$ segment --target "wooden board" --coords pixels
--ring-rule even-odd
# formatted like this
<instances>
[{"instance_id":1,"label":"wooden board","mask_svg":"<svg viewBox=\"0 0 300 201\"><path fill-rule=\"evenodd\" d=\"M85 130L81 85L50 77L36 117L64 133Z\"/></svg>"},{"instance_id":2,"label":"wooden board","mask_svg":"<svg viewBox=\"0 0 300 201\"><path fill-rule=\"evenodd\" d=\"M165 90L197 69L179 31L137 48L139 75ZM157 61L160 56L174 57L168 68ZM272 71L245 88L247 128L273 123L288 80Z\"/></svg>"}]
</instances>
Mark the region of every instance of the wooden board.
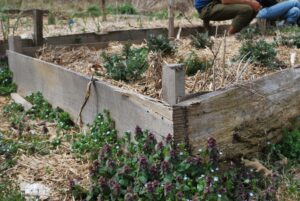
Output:
<instances>
[{"instance_id":1,"label":"wooden board","mask_svg":"<svg viewBox=\"0 0 300 201\"><path fill-rule=\"evenodd\" d=\"M175 130L174 136L182 136L188 132L188 140L193 151L196 152L201 147L206 146L206 141L209 136L216 139L221 150L223 150L227 157L233 157L239 154L245 155L259 151L269 143L275 142L279 140L284 128L290 128L295 120L300 114L300 69L289 69L267 76L252 82L246 82L226 89L203 95L182 102L176 106L186 108L186 122L185 129Z\"/></svg>"},{"instance_id":2,"label":"wooden board","mask_svg":"<svg viewBox=\"0 0 300 201\"><path fill-rule=\"evenodd\" d=\"M148 129L160 137L166 136L169 133L173 133L172 108L154 99L115 87L101 81L95 81L91 88L91 94L82 114L82 118L83 122L88 123L92 122L98 113L106 109L110 111L112 117L116 122L116 127L121 135L126 131L133 131L137 125L144 129ZM9 65L14 75L14 80L18 87L18 93L23 96L29 95L33 92L41 91L45 98L55 107L60 107L70 114L73 119L77 119L81 107L85 98L87 85L90 81L89 77L71 71L54 64L49 63L10 51L8 51Z\"/></svg>"}]
</instances>

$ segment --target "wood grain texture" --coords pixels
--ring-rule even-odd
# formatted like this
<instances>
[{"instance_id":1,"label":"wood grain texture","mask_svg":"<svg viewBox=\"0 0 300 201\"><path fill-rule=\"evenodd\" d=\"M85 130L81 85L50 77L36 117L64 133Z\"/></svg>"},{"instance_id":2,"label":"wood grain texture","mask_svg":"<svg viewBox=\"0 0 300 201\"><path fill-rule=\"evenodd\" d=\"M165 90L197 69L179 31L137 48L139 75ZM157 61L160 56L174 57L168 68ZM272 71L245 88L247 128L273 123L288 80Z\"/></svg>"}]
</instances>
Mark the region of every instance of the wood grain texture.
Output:
<instances>
[{"instance_id":1,"label":"wood grain texture","mask_svg":"<svg viewBox=\"0 0 300 201\"><path fill-rule=\"evenodd\" d=\"M240 154L247 154L256 152L262 149L270 142L277 142L281 137L283 128L289 128L300 114L300 69L288 69L251 82L246 82L232 87L193 98L179 103L178 106L183 106L187 108L186 115L186 129L191 147L195 151L206 145L206 139L210 136L216 139L221 150L223 150L227 157L233 157Z\"/></svg>"},{"instance_id":2,"label":"wood grain texture","mask_svg":"<svg viewBox=\"0 0 300 201\"><path fill-rule=\"evenodd\" d=\"M133 131L137 125L144 129L148 129L160 138L165 136L169 133L173 133L172 108L154 99L112 86L102 81L97 80L91 87L91 93L88 101L82 113L82 119L84 123L89 123L93 121L97 114L105 109L109 110L110 114L116 123L116 127L121 135L126 131ZM40 91L49 102L55 107L60 107L70 114L75 121L78 117L80 109L84 100L87 86L90 81L89 77L71 71L57 65L46 62L30 57L10 51L8 51L9 65L14 75L14 80L18 87L18 93L23 96L27 96L34 92Z\"/></svg>"}]
</instances>

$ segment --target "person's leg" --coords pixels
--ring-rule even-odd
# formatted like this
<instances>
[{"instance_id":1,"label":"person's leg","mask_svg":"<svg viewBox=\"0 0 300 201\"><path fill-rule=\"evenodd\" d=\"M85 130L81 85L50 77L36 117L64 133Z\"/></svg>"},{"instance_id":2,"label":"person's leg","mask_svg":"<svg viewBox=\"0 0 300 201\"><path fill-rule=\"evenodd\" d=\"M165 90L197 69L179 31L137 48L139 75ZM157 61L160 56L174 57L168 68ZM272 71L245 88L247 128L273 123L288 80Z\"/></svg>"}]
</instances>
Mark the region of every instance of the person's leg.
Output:
<instances>
[{"instance_id":1,"label":"person's leg","mask_svg":"<svg viewBox=\"0 0 300 201\"><path fill-rule=\"evenodd\" d=\"M249 24L254 17L255 16L255 12L249 5L241 4L233 4L227 5L221 4L217 4L207 13L204 19L206 19L214 21L220 21L233 19L232 24L229 30L230 35L231 34L236 33Z\"/></svg>"},{"instance_id":2,"label":"person's leg","mask_svg":"<svg viewBox=\"0 0 300 201\"><path fill-rule=\"evenodd\" d=\"M284 1L276 4L270 7L264 8L259 11L256 17L258 18L265 19L273 20L279 17L281 17L285 15L291 8L296 7L300 9L300 2L297 0L287 0L289 1Z\"/></svg>"},{"instance_id":3,"label":"person's leg","mask_svg":"<svg viewBox=\"0 0 300 201\"><path fill-rule=\"evenodd\" d=\"M296 24L298 19L300 15L300 9L296 7L294 7L290 9L283 17L283 19L288 23L286 24L290 24L292 25Z\"/></svg>"}]
</instances>

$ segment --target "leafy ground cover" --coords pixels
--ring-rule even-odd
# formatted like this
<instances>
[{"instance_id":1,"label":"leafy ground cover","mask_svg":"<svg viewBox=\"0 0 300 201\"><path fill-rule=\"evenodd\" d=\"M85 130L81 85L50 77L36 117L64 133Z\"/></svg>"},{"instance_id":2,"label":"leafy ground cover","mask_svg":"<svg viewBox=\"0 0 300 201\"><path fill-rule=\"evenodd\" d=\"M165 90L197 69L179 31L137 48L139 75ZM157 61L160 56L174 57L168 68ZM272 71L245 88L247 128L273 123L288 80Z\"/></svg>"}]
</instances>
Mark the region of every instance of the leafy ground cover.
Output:
<instances>
[{"instance_id":1,"label":"leafy ground cover","mask_svg":"<svg viewBox=\"0 0 300 201\"><path fill-rule=\"evenodd\" d=\"M0 64L0 96L3 96L8 95L16 90L16 86L12 81L12 73L9 71L7 62L1 61Z\"/></svg>"},{"instance_id":2,"label":"leafy ground cover","mask_svg":"<svg viewBox=\"0 0 300 201\"><path fill-rule=\"evenodd\" d=\"M93 162L90 168L90 174L92 182L92 187L89 191L80 187L75 181L71 183L72 194L78 199L97 200L295 200L299 199L299 180L293 177L299 177L299 157L298 153L299 130L286 132L281 143L269 147L256 162L235 160L227 161L220 160L222 153L217 148L217 143L213 138L208 139L207 147L200 149L198 155L191 156L186 148L181 144L174 145L171 135L167 137L164 142L158 142L152 133L137 127L132 140L129 132L122 138L117 138L115 130L109 131L111 119L105 118L101 113L90 127L90 132L79 135L73 144L73 150L78 153L87 153ZM103 143L88 145L86 142L96 138Z\"/></svg>"},{"instance_id":3,"label":"leafy ground cover","mask_svg":"<svg viewBox=\"0 0 300 201\"><path fill-rule=\"evenodd\" d=\"M61 189L65 189L52 194L54 201L66 197L77 200L223 200L299 200L299 177L300 172L299 161L300 132L296 129L292 131L286 131L281 143L269 146L260 156L256 162L238 159L226 161L222 160L222 152L218 150L217 142L213 138L208 138L207 147L200 149L198 155L190 155L188 151L183 144L175 144L170 134L163 142L158 142L153 134L136 126L134 134L126 133L123 138L118 138L114 122L107 111L98 115L94 122L87 129L80 131L71 124L66 129L59 126L60 114L49 115L56 112L42 97L38 92L26 98L33 103L35 109L25 113L21 107L13 103L6 104L10 101L6 97L1 117L6 125L5 130L1 125L0 147L1 163L0 196L1 200L24 200L18 188L19 180L14 177L7 177L7 175L18 174L18 171L26 171L30 176L36 169L31 160L40 160L47 159L48 165L42 167L44 174L32 180L39 179L45 182L50 180ZM72 171L77 173L62 177L63 181L54 181L55 169L50 158L54 156L63 156L68 153L75 164L86 163L83 167L79 165L72 166ZM43 132L50 127L48 123L55 123L55 137L53 138ZM19 115L24 128L29 127L20 131L15 125L15 118L10 118ZM37 125L40 119L44 119L44 126L34 129L29 126ZM85 182L77 175L80 168L85 168L82 177L87 178ZM20 162L28 165L30 170L21 166ZM38 121L33 124L27 123L31 120ZM56 158L56 162L63 162ZM59 189L53 188L54 192Z\"/></svg>"}]
</instances>

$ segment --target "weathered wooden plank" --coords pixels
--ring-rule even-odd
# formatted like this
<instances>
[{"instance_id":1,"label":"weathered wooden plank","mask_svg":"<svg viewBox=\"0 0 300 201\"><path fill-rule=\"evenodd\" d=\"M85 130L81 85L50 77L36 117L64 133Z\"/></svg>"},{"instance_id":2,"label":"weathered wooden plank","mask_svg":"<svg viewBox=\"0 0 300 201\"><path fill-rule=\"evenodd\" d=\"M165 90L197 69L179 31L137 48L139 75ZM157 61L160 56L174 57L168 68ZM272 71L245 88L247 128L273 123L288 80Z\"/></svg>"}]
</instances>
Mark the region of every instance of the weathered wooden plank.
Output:
<instances>
[{"instance_id":1,"label":"weathered wooden plank","mask_svg":"<svg viewBox=\"0 0 300 201\"><path fill-rule=\"evenodd\" d=\"M172 0L168 0L168 36L169 38L173 38L175 37L174 22L174 2L176 1Z\"/></svg>"},{"instance_id":2,"label":"weathered wooden plank","mask_svg":"<svg viewBox=\"0 0 300 201\"><path fill-rule=\"evenodd\" d=\"M177 105L187 107L187 130L190 144L195 152L199 147L205 145L207 137L210 136L214 137L218 142L220 149L224 150L228 157L232 157L238 154L246 154L258 151L264 147L270 141L275 142L280 139L283 127L289 128L293 122L300 114L300 69L289 69L267 76L252 82L247 82L222 90L210 93L181 102Z\"/></svg>"},{"instance_id":3,"label":"weathered wooden plank","mask_svg":"<svg viewBox=\"0 0 300 201\"><path fill-rule=\"evenodd\" d=\"M21 16L23 17L28 16L32 16L34 11L38 9L27 9L23 10L19 9L4 9L4 11L3 12L9 15ZM49 14L49 10L39 10L44 13L43 14L43 15L47 15Z\"/></svg>"},{"instance_id":4,"label":"weathered wooden plank","mask_svg":"<svg viewBox=\"0 0 300 201\"><path fill-rule=\"evenodd\" d=\"M138 29L124 30L112 31L105 33L98 34L94 33L75 34L69 35L49 37L45 38L46 43L55 45L56 44L73 44L78 42L83 43L107 42L114 41L142 41L146 38L153 34L155 35L162 34L166 36L169 34L167 28L152 28L150 29ZM202 27L198 26L192 27L187 26L182 28L181 36L188 36L195 33L200 32L205 32L206 30ZM222 25L218 27L218 33L221 34L228 28L228 25ZM216 29L215 25L210 28L210 34L215 34ZM175 32L178 32L179 27L175 28Z\"/></svg>"},{"instance_id":5,"label":"weathered wooden plank","mask_svg":"<svg viewBox=\"0 0 300 201\"><path fill-rule=\"evenodd\" d=\"M61 45L76 44L81 45L105 42L118 41L129 41L137 43L138 42L143 42L145 38L149 37L152 34L156 35L161 34L167 36L168 32L167 28L156 28L152 29L143 29L129 30L113 31L106 33L100 34L92 33L76 34L60 36L48 37L45 38L44 42L51 45ZM206 31L204 27L190 27L182 27L181 36L188 36L195 33L200 32L204 32ZM222 25L217 27L211 27L209 31L210 34L214 35L217 29L219 34L221 34L229 27L226 25ZM35 44L32 39L22 39L23 47L31 47ZM0 46L0 54L5 54L5 52L8 48L8 44L3 42ZM32 52L29 48L27 52L31 52L30 56L32 56ZM175 33L178 33L178 28L175 28Z\"/></svg>"},{"instance_id":6,"label":"weathered wooden plank","mask_svg":"<svg viewBox=\"0 0 300 201\"><path fill-rule=\"evenodd\" d=\"M39 46L43 45L43 15L43 11L41 10L33 10L33 34L33 38L35 46Z\"/></svg>"},{"instance_id":7,"label":"weathered wooden plank","mask_svg":"<svg viewBox=\"0 0 300 201\"><path fill-rule=\"evenodd\" d=\"M144 129L148 129L159 136L165 136L169 133L173 133L172 112L170 107L145 96L140 95L130 91L123 90L101 81L96 80L91 88L91 94L87 103L82 113L82 118L83 122L88 123L92 122L97 114L105 109L109 110L113 119L116 121L116 126L121 134L128 130L133 130L137 124ZM20 54L8 50L9 64L14 76L14 80L18 86L18 93L23 96L27 96L33 92L41 91L45 98L55 107L59 107L70 113L71 117L76 120L77 118L85 96L87 86L90 81L89 77L71 71L54 64L49 63Z\"/></svg>"}]
</instances>

